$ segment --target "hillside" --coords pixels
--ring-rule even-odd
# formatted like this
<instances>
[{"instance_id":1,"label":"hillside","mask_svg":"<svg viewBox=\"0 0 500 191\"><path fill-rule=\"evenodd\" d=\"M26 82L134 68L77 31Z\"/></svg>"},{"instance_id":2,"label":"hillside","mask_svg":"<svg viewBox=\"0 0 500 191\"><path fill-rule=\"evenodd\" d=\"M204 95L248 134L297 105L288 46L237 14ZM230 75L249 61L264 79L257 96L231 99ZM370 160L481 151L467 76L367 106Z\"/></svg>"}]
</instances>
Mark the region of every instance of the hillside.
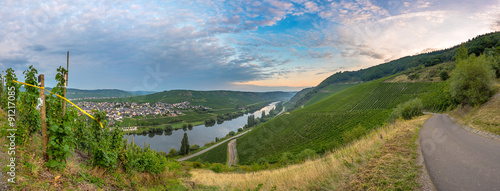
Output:
<instances>
[{"instance_id":1,"label":"hillside","mask_svg":"<svg viewBox=\"0 0 500 191\"><path fill-rule=\"evenodd\" d=\"M284 106L287 108L293 107L296 103L299 100L306 95L309 91L313 89L315 87L308 87L310 88L305 88L298 92L291 98L286 102L285 102Z\"/></svg>"},{"instance_id":2,"label":"hillside","mask_svg":"<svg viewBox=\"0 0 500 191\"><path fill-rule=\"evenodd\" d=\"M349 71L339 72L332 75L324 80L317 86L300 99L297 102L292 109L299 108L306 103L317 94L319 94L325 90L330 84L337 84L359 82L365 82L396 74L403 71L407 71L408 69L423 66L427 67L446 62L453 61L453 57L459 45L457 45L447 49L400 58L389 62L356 71ZM486 50L489 50L496 47L500 47L500 32L495 32L478 36L466 42L465 45L471 54L472 53L478 55L482 53Z\"/></svg>"},{"instance_id":3,"label":"hillside","mask_svg":"<svg viewBox=\"0 0 500 191\"><path fill-rule=\"evenodd\" d=\"M141 91L131 92L115 89L105 89L89 90L85 90L72 88L68 88L66 97L69 99L73 99L94 98L107 98L116 97L114 98L128 97L140 95L144 95L150 93L155 93L153 92L145 92ZM26 91L23 85L20 89L21 93L22 92ZM46 87L47 90L52 90L52 88L50 87Z\"/></svg>"},{"instance_id":4,"label":"hillside","mask_svg":"<svg viewBox=\"0 0 500 191\"><path fill-rule=\"evenodd\" d=\"M433 106L426 100L429 96L441 92L443 83L437 82L395 83L384 83L385 78L357 85L340 92L317 103L291 112L271 120L256 128L245 136L239 139L237 147L240 164L249 164L264 159L272 164L279 161L283 152L290 152L295 155L305 149L312 149L318 153L322 153L350 142L358 138L370 130L385 123L393 108L399 104L416 97L422 97L425 106L429 107Z\"/></svg>"},{"instance_id":5,"label":"hillside","mask_svg":"<svg viewBox=\"0 0 500 191\"><path fill-rule=\"evenodd\" d=\"M205 91L183 90L172 90L170 91L165 91L147 95L131 97L127 98L107 99L107 101L122 102L134 102L143 103L147 102L152 103L160 102L173 103L188 101L193 105L201 105L217 109L228 108L234 109L237 106L243 106L263 102L283 100L287 100L293 96L295 92L250 92L228 91ZM104 101L102 100L91 100L94 101Z\"/></svg>"},{"instance_id":6,"label":"hillside","mask_svg":"<svg viewBox=\"0 0 500 191\"><path fill-rule=\"evenodd\" d=\"M79 99L86 98L93 98L114 97L127 97L133 96L137 95L135 94L121 90L115 89L108 89L88 90L82 90L78 89L68 88L67 91L67 98L70 99L76 99L81 98Z\"/></svg>"}]
</instances>

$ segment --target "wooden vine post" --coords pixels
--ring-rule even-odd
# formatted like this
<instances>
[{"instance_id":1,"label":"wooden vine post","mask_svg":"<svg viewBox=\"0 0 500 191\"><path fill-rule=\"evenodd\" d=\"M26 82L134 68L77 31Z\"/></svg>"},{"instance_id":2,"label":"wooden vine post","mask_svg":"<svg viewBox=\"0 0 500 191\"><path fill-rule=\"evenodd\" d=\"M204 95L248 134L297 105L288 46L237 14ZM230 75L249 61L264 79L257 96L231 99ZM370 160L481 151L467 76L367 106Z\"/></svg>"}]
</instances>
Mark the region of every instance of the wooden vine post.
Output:
<instances>
[{"instance_id":1,"label":"wooden vine post","mask_svg":"<svg viewBox=\"0 0 500 191\"><path fill-rule=\"evenodd\" d=\"M42 99L42 103L40 107L41 121L42 134L43 154L43 158L44 162L48 162L47 148L48 144L47 130L46 119L45 103L44 76L43 74L42 74L38 76L38 81L40 88L40 96L38 96Z\"/></svg>"}]
</instances>

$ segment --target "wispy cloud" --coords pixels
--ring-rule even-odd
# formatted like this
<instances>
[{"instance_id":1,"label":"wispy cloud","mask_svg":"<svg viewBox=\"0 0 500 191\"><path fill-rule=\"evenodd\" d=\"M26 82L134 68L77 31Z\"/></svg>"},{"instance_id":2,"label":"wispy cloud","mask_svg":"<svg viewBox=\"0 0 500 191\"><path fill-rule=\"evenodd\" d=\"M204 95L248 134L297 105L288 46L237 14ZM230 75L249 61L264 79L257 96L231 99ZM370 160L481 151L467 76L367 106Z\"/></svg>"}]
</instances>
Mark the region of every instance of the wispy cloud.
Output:
<instances>
[{"instance_id":1,"label":"wispy cloud","mask_svg":"<svg viewBox=\"0 0 500 191\"><path fill-rule=\"evenodd\" d=\"M449 47L476 35L500 29L499 0L488 0L478 3L461 0L417 0L395 1L351 0L329 1L303 0L269 0L235 1L204 0L178 1L169 0L140 2L132 1L90 0L63 1L53 0L35 3L27 0L0 0L0 64L2 68L15 67L20 77L28 65L33 65L47 76L53 76L57 67L65 64L65 53L69 50L71 55L70 66L72 86L76 88L116 88L125 89L138 88L158 90L179 88L188 89L223 89L254 88L258 90L258 86L291 87L295 90L299 87L315 85L334 71L358 69L407 55L429 50ZM154 87L143 85L152 81L150 68L167 73ZM49 77L48 85L54 82Z\"/></svg>"}]
</instances>

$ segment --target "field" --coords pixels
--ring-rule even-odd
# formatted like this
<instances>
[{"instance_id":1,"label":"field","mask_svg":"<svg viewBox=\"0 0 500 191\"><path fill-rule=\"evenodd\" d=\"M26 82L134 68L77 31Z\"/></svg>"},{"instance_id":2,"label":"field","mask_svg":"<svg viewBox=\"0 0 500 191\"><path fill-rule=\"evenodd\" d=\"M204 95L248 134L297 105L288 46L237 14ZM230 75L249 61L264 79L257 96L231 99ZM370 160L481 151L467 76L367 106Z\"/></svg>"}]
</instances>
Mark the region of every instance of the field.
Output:
<instances>
[{"instance_id":1,"label":"field","mask_svg":"<svg viewBox=\"0 0 500 191\"><path fill-rule=\"evenodd\" d=\"M228 142L225 143L220 145L214 148L208 152L206 152L200 155L187 160L188 161L197 161L204 162L217 163L226 164L227 160L228 144Z\"/></svg>"},{"instance_id":2,"label":"field","mask_svg":"<svg viewBox=\"0 0 500 191\"><path fill-rule=\"evenodd\" d=\"M328 153L321 157L306 161L306 162L277 169L243 173L239 172L225 173L218 173L205 169L195 169L190 172L192 175L191 180L197 184L212 186L219 190L346 190L417 190L421 186L418 179L421 172L421 167L417 165L416 154L418 131L422 125L429 116L422 116L409 121L399 120L395 123L371 131L368 135L345 146Z\"/></svg>"},{"instance_id":3,"label":"field","mask_svg":"<svg viewBox=\"0 0 500 191\"><path fill-rule=\"evenodd\" d=\"M401 83L383 83L385 79L382 79L353 86L313 105L293 111L288 114L282 115L259 126L245 136L239 139L237 147L240 164L252 164L262 158L271 163L279 162L283 152L290 152L295 155L307 148L312 149L319 153L323 153L332 149L337 148L359 138L367 132L386 123L390 113L397 105L416 97L424 97L436 91L440 91L441 83L431 82Z\"/></svg>"},{"instance_id":4,"label":"field","mask_svg":"<svg viewBox=\"0 0 500 191\"><path fill-rule=\"evenodd\" d=\"M304 106L308 106L320 101L343 90L356 85L358 85L354 83L350 83L352 84L333 84L329 85L322 89L318 92L305 103Z\"/></svg>"}]
</instances>

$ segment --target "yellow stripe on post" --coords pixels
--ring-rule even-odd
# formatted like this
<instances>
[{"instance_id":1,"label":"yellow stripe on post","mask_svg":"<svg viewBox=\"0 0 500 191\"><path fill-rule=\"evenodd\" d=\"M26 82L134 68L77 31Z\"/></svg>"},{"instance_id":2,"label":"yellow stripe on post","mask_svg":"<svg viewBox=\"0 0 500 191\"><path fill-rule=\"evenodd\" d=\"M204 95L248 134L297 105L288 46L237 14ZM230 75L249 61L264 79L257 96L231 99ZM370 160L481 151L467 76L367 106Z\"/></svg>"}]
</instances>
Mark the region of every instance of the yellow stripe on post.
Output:
<instances>
[{"instance_id":1,"label":"yellow stripe on post","mask_svg":"<svg viewBox=\"0 0 500 191\"><path fill-rule=\"evenodd\" d=\"M51 93L57 96L58 97L63 99L68 102L74 106L82 112L91 118L95 120L100 124L101 128L103 128L103 127L102 123L98 120L96 119L92 116L76 105L64 97L63 97L48 90L43 87L44 88L36 86L22 82L17 81L13 80L12 81L14 82L29 86L34 87L40 89L42 89Z\"/></svg>"}]
</instances>

